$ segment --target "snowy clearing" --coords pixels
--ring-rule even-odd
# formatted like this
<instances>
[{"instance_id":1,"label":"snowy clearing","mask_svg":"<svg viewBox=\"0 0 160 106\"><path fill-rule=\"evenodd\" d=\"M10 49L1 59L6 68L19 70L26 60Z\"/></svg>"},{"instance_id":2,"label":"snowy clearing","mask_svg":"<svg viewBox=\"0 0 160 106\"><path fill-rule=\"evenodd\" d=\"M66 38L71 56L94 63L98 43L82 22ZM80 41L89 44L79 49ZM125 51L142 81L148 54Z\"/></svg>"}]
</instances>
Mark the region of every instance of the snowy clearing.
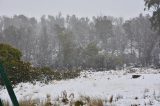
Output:
<instances>
[{"instance_id":1,"label":"snowy clearing","mask_svg":"<svg viewBox=\"0 0 160 106\"><path fill-rule=\"evenodd\" d=\"M106 104L105 106L111 105L120 106L129 106L133 105L138 106L160 106L160 70L148 69L133 69L131 70L127 69L125 70L121 70L113 71L115 70L99 72L87 71L82 72L80 77L74 79L68 80L57 81L53 81L48 84L44 84L39 82L34 83L36 84L26 83L21 83L17 85L14 89L15 92L18 99L19 100L32 99L36 99L45 100L47 95L50 95L51 99L52 102L56 102L57 98L62 98L64 92L66 92L69 99L71 99L70 95L74 95L75 96L71 98L77 101L80 97L80 96L84 96L94 98L98 98L104 100L104 104ZM6 90L7 89L2 88L0 91L0 97L1 99L10 101L8 94ZM108 102L109 100L113 95L113 102L111 103ZM132 78L132 75L141 75L137 78ZM134 72L132 73L128 73L132 71Z\"/></svg>"}]
</instances>

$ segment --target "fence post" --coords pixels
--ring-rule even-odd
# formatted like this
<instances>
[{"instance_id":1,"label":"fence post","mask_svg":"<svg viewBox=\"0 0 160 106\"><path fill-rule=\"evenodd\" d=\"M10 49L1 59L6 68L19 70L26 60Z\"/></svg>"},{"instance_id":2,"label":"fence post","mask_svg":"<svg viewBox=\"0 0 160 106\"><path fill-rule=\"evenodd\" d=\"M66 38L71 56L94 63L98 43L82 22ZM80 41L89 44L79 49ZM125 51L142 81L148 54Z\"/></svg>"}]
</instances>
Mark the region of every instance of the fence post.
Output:
<instances>
[{"instance_id":1,"label":"fence post","mask_svg":"<svg viewBox=\"0 0 160 106\"><path fill-rule=\"evenodd\" d=\"M0 98L0 106L3 106L3 104Z\"/></svg>"},{"instance_id":2,"label":"fence post","mask_svg":"<svg viewBox=\"0 0 160 106\"><path fill-rule=\"evenodd\" d=\"M0 74L3 81L7 89L9 95L11 99L13 105L15 106L19 106L19 104L14 92L12 87L11 84L10 80L9 80L5 71L1 63L0 65Z\"/></svg>"}]
</instances>

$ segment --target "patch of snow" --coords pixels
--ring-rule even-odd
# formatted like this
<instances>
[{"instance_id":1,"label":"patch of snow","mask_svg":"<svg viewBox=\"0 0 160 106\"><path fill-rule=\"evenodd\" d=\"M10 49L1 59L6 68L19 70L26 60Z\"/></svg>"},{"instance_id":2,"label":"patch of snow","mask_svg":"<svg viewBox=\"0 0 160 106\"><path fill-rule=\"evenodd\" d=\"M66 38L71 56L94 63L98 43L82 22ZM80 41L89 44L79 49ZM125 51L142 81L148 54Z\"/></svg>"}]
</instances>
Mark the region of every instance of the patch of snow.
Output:
<instances>
[{"instance_id":1,"label":"patch of snow","mask_svg":"<svg viewBox=\"0 0 160 106\"><path fill-rule=\"evenodd\" d=\"M129 69L119 70L115 71L115 70L99 72L93 72L92 70L88 71L83 71L79 77L74 79L57 81L56 80L52 81L48 84L44 84L39 82L36 82L36 84L26 83L21 83L17 85L14 89L15 92L18 99L18 100L27 99L32 98L30 99L35 99L40 98L38 99L44 100L46 99L46 95L50 95L52 100L54 100L57 98L62 97L62 92L66 91L68 95L73 94L74 94L74 99L78 99L81 96L87 96L95 98L99 98L103 100L108 100L112 95L113 97L113 104L117 106L129 106L135 104L140 104L140 106L143 106L151 104L154 106L160 106L160 72L159 70L149 69L145 69L133 68L133 72ZM10 100L7 92L6 89L1 89L0 92L0 98L4 100ZM136 74L141 75L139 78L133 79L132 76Z\"/></svg>"}]
</instances>

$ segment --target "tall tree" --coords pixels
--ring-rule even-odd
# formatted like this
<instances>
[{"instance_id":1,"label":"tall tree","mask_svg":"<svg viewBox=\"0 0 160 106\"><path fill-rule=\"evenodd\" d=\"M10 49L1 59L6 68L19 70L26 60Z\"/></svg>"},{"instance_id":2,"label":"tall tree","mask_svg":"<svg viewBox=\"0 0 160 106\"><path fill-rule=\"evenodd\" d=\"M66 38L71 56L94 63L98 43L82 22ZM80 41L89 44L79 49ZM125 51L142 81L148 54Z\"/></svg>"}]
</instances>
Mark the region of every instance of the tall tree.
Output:
<instances>
[{"instance_id":1,"label":"tall tree","mask_svg":"<svg viewBox=\"0 0 160 106\"><path fill-rule=\"evenodd\" d=\"M153 26L154 29L160 32L160 0L144 0L145 2L145 4L148 9L153 11L152 17L151 18L151 22Z\"/></svg>"},{"instance_id":2,"label":"tall tree","mask_svg":"<svg viewBox=\"0 0 160 106\"><path fill-rule=\"evenodd\" d=\"M105 16L101 16L99 17L95 17L93 18L94 20L96 33L98 37L103 43L104 45L103 46L105 50L106 48L107 42L109 37L111 37L113 32L112 27L113 29L112 21L109 17Z\"/></svg>"}]
</instances>

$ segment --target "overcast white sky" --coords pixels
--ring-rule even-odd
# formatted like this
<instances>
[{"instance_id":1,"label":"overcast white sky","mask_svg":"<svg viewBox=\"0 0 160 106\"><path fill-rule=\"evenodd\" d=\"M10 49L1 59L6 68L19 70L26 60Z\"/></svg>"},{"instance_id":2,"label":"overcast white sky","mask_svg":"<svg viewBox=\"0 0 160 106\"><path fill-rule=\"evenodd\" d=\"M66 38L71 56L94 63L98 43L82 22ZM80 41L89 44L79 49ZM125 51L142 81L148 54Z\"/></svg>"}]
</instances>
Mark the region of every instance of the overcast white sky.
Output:
<instances>
[{"instance_id":1,"label":"overcast white sky","mask_svg":"<svg viewBox=\"0 0 160 106\"><path fill-rule=\"evenodd\" d=\"M90 17L100 15L106 15L118 17L123 17L126 19L138 16L140 13L144 13L144 0L0 0L0 15L3 15L12 16L15 14L24 14L24 15L32 17L32 16L36 17L40 17L43 15L56 15L60 12L64 15L68 14L70 15L74 14L80 17L84 16L85 17Z\"/></svg>"}]
</instances>

